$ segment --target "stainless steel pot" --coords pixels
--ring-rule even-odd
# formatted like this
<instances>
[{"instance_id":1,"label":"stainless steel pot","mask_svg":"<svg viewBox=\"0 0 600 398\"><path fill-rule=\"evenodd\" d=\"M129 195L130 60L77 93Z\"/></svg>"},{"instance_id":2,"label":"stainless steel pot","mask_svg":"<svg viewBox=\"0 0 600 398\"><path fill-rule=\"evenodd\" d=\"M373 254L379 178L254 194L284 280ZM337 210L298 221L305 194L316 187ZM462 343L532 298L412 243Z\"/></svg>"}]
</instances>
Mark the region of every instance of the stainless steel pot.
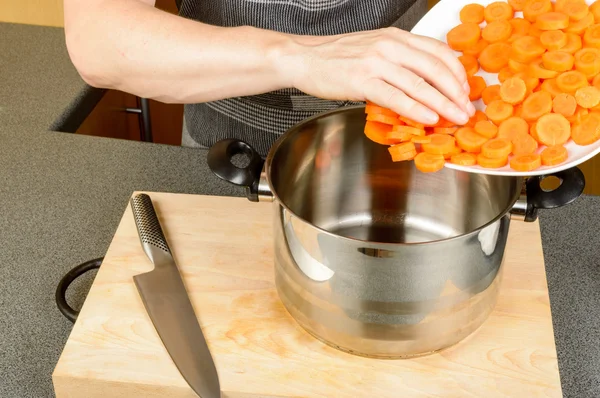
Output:
<instances>
[{"instance_id":1,"label":"stainless steel pot","mask_svg":"<svg viewBox=\"0 0 600 398\"><path fill-rule=\"evenodd\" d=\"M293 318L311 334L329 345L351 353L378 358L402 358L432 353L459 342L474 331L486 320L496 302L510 221L515 216L525 221L535 221L538 208L551 208L568 204L581 195L585 182L580 170L575 168L556 174L562 181L560 187L550 193L540 189L540 177L527 179L473 174L446 169L428 174L417 171L412 162L392 163L386 147L369 141L363 133L365 123L364 106L339 109L315 116L291 128L272 147L265 161L247 144L237 140L223 140L213 145L208 154L208 165L217 176L247 188L248 199L255 201L273 201L274 224L275 280L279 297ZM246 168L235 167L230 159L240 152L251 157Z\"/></svg>"}]
</instances>

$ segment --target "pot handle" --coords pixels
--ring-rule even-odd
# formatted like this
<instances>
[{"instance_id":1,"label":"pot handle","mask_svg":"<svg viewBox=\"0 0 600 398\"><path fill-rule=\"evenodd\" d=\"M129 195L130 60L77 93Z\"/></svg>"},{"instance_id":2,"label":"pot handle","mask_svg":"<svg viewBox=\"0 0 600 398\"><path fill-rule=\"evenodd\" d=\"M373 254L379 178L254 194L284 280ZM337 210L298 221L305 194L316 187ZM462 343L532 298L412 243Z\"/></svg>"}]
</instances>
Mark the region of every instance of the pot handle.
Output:
<instances>
[{"instance_id":1,"label":"pot handle","mask_svg":"<svg viewBox=\"0 0 600 398\"><path fill-rule=\"evenodd\" d=\"M208 165L212 172L218 177L233 184L246 187L246 195L250 201L259 202L259 188L264 161L255 149L245 142L237 139L225 139L217 142L209 149L207 160ZM233 164L232 161L234 155L244 154L250 159L248 165L244 167L239 167Z\"/></svg>"},{"instance_id":2,"label":"pot handle","mask_svg":"<svg viewBox=\"0 0 600 398\"><path fill-rule=\"evenodd\" d=\"M527 179L526 186L527 206L525 216L525 221L530 222L537 219L539 209L550 209L564 206L571 203L582 195L585 185L585 178L583 173L577 166L569 169L543 176L534 176ZM561 180L561 185L553 191L546 191L541 188L541 183L543 179L550 176L554 176Z\"/></svg>"}]
</instances>

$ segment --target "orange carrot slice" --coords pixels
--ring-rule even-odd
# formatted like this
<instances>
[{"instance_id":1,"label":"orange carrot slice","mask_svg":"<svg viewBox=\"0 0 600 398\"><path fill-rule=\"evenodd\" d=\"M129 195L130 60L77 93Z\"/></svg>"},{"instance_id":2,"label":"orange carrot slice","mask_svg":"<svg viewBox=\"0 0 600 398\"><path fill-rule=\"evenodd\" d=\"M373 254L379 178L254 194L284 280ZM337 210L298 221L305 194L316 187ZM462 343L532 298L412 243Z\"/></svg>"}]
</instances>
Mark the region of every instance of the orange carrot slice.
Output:
<instances>
[{"instance_id":1,"label":"orange carrot slice","mask_svg":"<svg viewBox=\"0 0 600 398\"><path fill-rule=\"evenodd\" d=\"M512 145L511 141L505 138L496 138L488 141L483 144L481 148L481 154L486 157L491 158L504 158L508 157L512 150Z\"/></svg>"},{"instance_id":2,"label":"orange carrot slice","mask_svg":"<svg viewBox=\"0 0 600 398\"><path fill-rule=\"evenodd\" d=\"M540 37L540 41L545 48L550 51L556 51L567 45L568 41L567 36L563 31L559 30L549 30L543 32Z\"/></svg>"},{"instance_id":3,"label":"orange carrot slice","mask_svg":"<svg viewBox=\"0 0 600 398\"><path fill-rule=\"evenodd\" d=\"M469 97L471 101L475 101L481 98L483 90L486 88L486 83L482 76L468 76L468 83L470 88L470 92Z\"/></svg>"},{"instance_id":4,"label":"orange carrot slice","mask_svg":"<svg viewBox=\"0 0 600 398\"><path fill-rule=\"evenodd\" d=\"M581 121L576 123L573 128L571 137L576 144L582 146L589 145L594 143L600 139L600 113L592 112L587 115L582 117Z\"/></svg>"},{"instance_id":5,"label":"orange carrot slice","mask_svg":"<svg viewBox=\"0 0 600 398\"><path fill-rule=\"evenodd\" d=\"M485 105L487 105L491 102L495 100L499 100L501 99L500 94L500 85L490 85L492 86L488 86L483 90L482 95L482 99Z\"/></svg>"},{"instance_id":6,"label":"orange carrot slice","mask_svg":"<svg viewBox=\"0 0 600 398\"><path fill-rule=\"evenodd\" d=\"M558 87L556 81L556 79L547 79L542 82L541 87L542 90L547 92L554 98L558 95L562 93L562 91Z\"/></svg>"},{"instance_id":7,"label":"orange carrot slice","mask_svg":"<svg viewBox=\"0 0 600 398\"><path fill-rule=\"evenodd\" d=\"M516 116L509 118L499 125L497 138L504 138L508 139L512 141L515 136L523 133L527 134L529 130L529 126L523 118Z\"/></svg>"},{"instance_id":8,"label":"orange carrot slice","mask_svg":"<svg viewBox=\"0 0 600 398\"><path fill-rule=\"evenodd\" d=\"M517 171L525 172L532 171L540 167L541 167L541 159L540 155L536 154L529 154L525 155L515 156L510 160L510 167Z\"/></svg>"},{"instance_id":9,"label":"orange carrot slice","mask_svg":"<svg viewBox=\"0 0 600 398\"><path fill-rule=\"evenodd\" d=\"M508 62L508 66L513 73L525 72L527 71L529 66L528 64L519 62L509 58Z\"/></svg>"},{"instance_id":10,"label":"orange carrot slice","mask_svg":"<svg viewBox=\"0 0 600 398\"><path fill-rule=\"evenodd\" d=\"M589 12L589 8L584 1L569 1L562 7L561 12L565 14L571 21L579 21L586 17Z\"/></svg>"},{"instance_id":11,"label":"orange carrot slice","mask_svg":"<svg viewBox=\"0 0 600 398\"><path fill-rule=\"evenodd\" d=\"M565 30L565 32L570 33L574 33L578 35L582 35L586 30L589 27L594 24L594 17L592 13L588 13L584 18L578 21L571 21L569 25Z\"/></svg>"},{"instance_id":12,"label":"orange carrot slice","mask_svg":"<svg viewBox=\"0 0 600 398\"><path fill-rule=\"evenodd\" d=\"M557 51L549 51L542 55L543 66L547 69L559 72L563 72L568 71L572 69L575 61L573 55L565 52Z\"/></svg>"},{"instance_id":13,"label":"orange carrot slice","mask_svg":"<svg viewBox=\"0 0 600 398\"><path fill-rule=\"evenodd\" d=\"M575 113L572 117L567 117L567 120L572 124L580 123L583 117L589 114L589 110L578 105L577 109Z\"/></svg>"},{"instance_id":14,"label":"orange carrot slice","mask_svg":"<svg viewBox=\"0 0 600 398\"><path fill-rule=\"evenodd\" d=\"M474 56L464 55L458 57L459 60L462 64L468 76L472 76L476 74L479 70L479 64L477 60Z\"/></svg>"},{"instance_id":15,"label":"orange carrot slice","mask_svg":"<svg viewBox=\"0 0 600 398\"><path fill-rule=\"evenodd\" d=\"M513 105L506 103L501 100L496 100L488 104L485 111L486 116L493 122L498 125L498 124L512 116L514 109Z\"/></svg>"},{"instance_id":16,"label":"orange carrot slice","mask_svg":"<svg viewBox=\"0 0 600 398\"><path fill-rule=\"evenodd\" d=\"M485 168L500 168L506 166L508 163L508 158L489 158L480 153L480 154L477 155L477 164L482 167Z\"/></svg>"},{"instance_id":17,"label":"orange carrot slice","mask_svg":"<svg viewBox=\"0 0 600 398\"><path fill-rule=\"evenodd\" d=\"M525 36L516 40L512 43L511 50L508 57L522 63L529 63L544 54L546 50L538 37L529 36Z\"/></svg>"},{"instance_id":18,"label":"orange carrot slice","mask_svg":"<svg viewBox=\"0 0 600 398\"><path fill-rule=\"evenodd\" d=\"M508 40L512 33L513 28L511 24L506 20L497 20L489 23L484 27L481 33L482 38L490 43L499 42Z\"/></svg>"},{"instance_id":19,"label":"orange carrot slice","mask_svg":"<svg viewBox=\"0 0 600 398\"><path fill-rule=\"evenodd\" d=\"M406 143L401 143L393 145L388 148L388 150L392 156L393 158L395 154L400 154L408 152L412 152L416 151L415 143L411 142L404 142Z\"/></svg>"},{"instance_id":20,"label":"orange carrot slice","mask_svg":"<svg viewBox=\"0 0 600 398\"><path fill-rule=\"evenodd\" d=\"M523 106L522 117L527 121L535 121L542 116L551 112L553 104L551 95L545 91L540 91L533 93L523 102Z\"/></svg>"},{"instance_id":21,"label":"orange carrot slice","mask_svg":"<svg viewBox=\"0 0 600 398\"><path fill-rule=\"evenodd\" d=\"M562 93L558 95L553 99L553 106L552 110L554 113L561 114L566 117L570 117L574 115L577 108L577 102L574 96L566 93Z\"/></svg>"},{"instance_id":22,"label":"orange carrot slice","mask_svg":"<svg viewBox=\"0 0 600 398\"><path fill-rule=\"evenodd\" d=\"M473 117L472 116L466 124L465 127L469 127L474 128L475 124L479 121L486 120L488 119L484 112L477 110Z\"/></svg>"},{"instance_id":23,"label":"orange carrot slice","mask_svg":"<svg viewBox=\"0 0 600 398\"><path fill-rule=\"evenodd\" d=\"M387 134L386 138L391 141L398 143L408 141L410 141L413 136L414 138L414 135L404 131L402 132L392 130L392 131Z\"/></svg>"},{"instance_id":24,"label":"orange carrot slice","mask_svg":"<svg viewBox=\"0 0 600 398\"><path fill-rule=\"evenodd\" d=\"M396 118L399 116L395 112L389 109L373 104L368 103L365 107L365 113L368 114L381 114L392 117Z\"/></svg>"},{"instance_id":25,"label":"orange carrot slice","mask_svg":"<svg viewBox=\"0 0 600 398\"><path fill-rule=\"evenodd\" d=\"M574 94L580 88L585 87L589 85L587 78L582 72L576 71L570 71L560 74L556 79L556 84L558 88L563 92Z\"/></svg>"},{"instance_id":26,"label":"orange carrot slice","mask_svg":"<svg viewBox=\"0 0 600 398\"><path fill-rule=\"evenodd\" d=\"M516 156L531 154L536 152L538 148L538 144L537 140L532 137L528 132L523 132L515 135L511 140L513 146L512 153Z\"/></svg>"},{"instance_id":27,"label":"orange carrot slice","mask_svg":"<svg viewBox=\"0 0 600 398\"><path fill-rule=\"evenodd\" d=\"M580 71L589 78L593 78L600 73L600 49L596 48L584 48L577 51L574 56L575 58L575 64L576 70Z\"/></svg>"},{"instance_id":28,"label":"orange carrot slice","mask_svg":"<svg viewBox=\"0 0 600 398\"><path fill-rule=\"evenodd\" d=\"M474 4L468 4L462 8L459 14L460 20L463 23L474 23L479 24L484 21L484 6L478 4L472 3Z\"/></svg>"},{"instance_id":29,"label":"orange carrot slice","mask_svg":"<svg viewBox=\"0 0 600 398\"><path fill-rule=\"evenodd\" d=\"M443 155L446 160L451 159L451 157L460 153L462 153L462 149L459 148L455 146L451 151Z\"/></svg>"},{"instance_id":30,"label":"orange carrot slice","mask_svg":"<svg viewBox=\"0 0 600 398\"><path fill-rule=\"evenodd\" d=\"M475 125L474 129L476 133L480 135L489 139L493 138L497 135L498 131L498 129L496 125L495 125L490 121L480 121L475 124Z\"/></svg>"},{"instance_id":31,"label":"orange carrot slice","mask_svg":"<svg viewBox=\"0 0 600 398\"><path fill-rule=\"evenodd\" d=\"M455 134L456 142L457 146L467 152L475 153L480 152L482 146L487 140L487 138L479 135L471 128L466 127L458 130Z\"/></svg>"},{"instance_id":32,"label":"orange carrot slice","mask_svg":"<svg viewBox=\"0 0 600 398\"><path fill-rule=\"evenodd\" d=\"M443 155L437 155L425 152L421 152L415 156L414 160L415 166L419 171L427 173L431 172L435 172L441 170L445 164L445 160Z\"/></svg>"},{"instance_id":33,"label":"orange carrot slice","mask_svg":"<svg viewBox=\"0 0 600 398\"><path fill-rule=\"evenodd\" d=\"M472 23L463 23L453 28L448 32L446 36L446 40L450 48L457 51L461 51L473 46L480 40L481 30L478 24Z\"/></svg>"},{"instance_id":34,"label":"orange carrot slice","mask_svg":"<svg viewBox=\"0 0 600 398\"><path fill-rule=\"evenodd\" d=\"M410 126L398 126L393 129L394 132L405 133L417 136L423 136L425 135L425 131L423 128L419 128Z\"/></svg>"},{"instance_id":35,"label":"orange carrot slice","mask_svg":"<svg viewBox=\"0 0 600 398\"><path fill-rule=\"evenodd\" d=\"M535 22L538 16L552 11L552 4L550 0L529 0L525 5L523 9L523 14L524 18L531 22Z\"/></svg>"},{"instance_id":36,"label":"orange carrot slice","mask_svg":"<svg viewBox=\"0 0 600 398\"><path fill-rule=\"evenodd\" d=\"M482 70L491 73L497 73L508 64L509 57L511 53L511 45L502 42L489 44L479 55L479 63Z\"/></svg>"},{"instance_id":37,"label":"orange carrot slice","mask_svg":"<svg viewBox=\"0 0 600 398\"><path fill-rule=\"evenodd\" d=\"M508 0L509 5L516 11L523 11L524 8L528 0Z\"/></svg>"},{"instance_id":38,"label":"orange carrot slice","mask_svg":"<svg viewBox=\"0 0 600 398\"><path fill-rule=\"evenodd\" d=\"M453 135L458 129L458 127L436 127L433 129L433 133L436 134L444 134Z\"/></svg>"},{"instance_id":39,"label":"orange carrot slice","mask_svg":"<svg viewBox=\"0 0 600 398\"><path fill-rule=\"evenodd\" d=\"M476 45L470 48L463 50L463 54L469 56L478 57L481 53L489 44L486 40L482 39L480 39L476 44ZM575 36L578 37L579 39L579 36Z\"/></svg>"},{"instance_id":40,"label":"orange carrot slice","mask_svg":"<svg viewBox=\"0 0 600 398\"><path fill-rule=\"evenodd\" d=\"M531 63L527 72L529 75L538 79L551 79L556 78L559 74L559 72L550 70L543 67L543 62L541 58L535 60Z\"/></svg>"},{"instance_id":41,"label":"orange carrot slice","mask_svg":"<svg viewBox=\"0 0 600 398\"><path fill-rule=\"evenodd\" d=\"M366 120L368 121L372 121L391 125L396 125L400 123L398 118L393 116L388 116L381 113L376 113L372 114L367 114Z\"/></svg>"},{"instance_id":42,"label":"orange carrot slice","mask_svg":"<svg viewBox=\"0 0 600 398\"><path fill-rule=\"evenodd\" d=\"M387 138L387 134L393 130L391 125L373 121L367 121L365 125L364 133L370 140L383 145L391 145L396 143L396 141Z\"/></svg>"},{"instance_id":43,"label":"orange carrot slice","mask_svg":"<svg viewBox=\"0 0 600 398\"><path fill-rule=\"evenodd\" d=\"M442 155L451 151L455 144L455 139L453 136L446 134L432 134L428 136L432 139L429 143L424 143L421 147L423 151L431 154Z\"/></svg>"},{"instance_id":44,"label":"orange carrot slice","mask_svg":"<svg viewBox=\"0 0 600 398\"><path fill-rule=\"evenodd\" d=\"M525 98L527 91L527 87L525 83L521 78L517 77L513 77L508 79L503 82L500 89L500 93L501 99L505 102L510 104L515 105L522 102Z\"/></svg>"},{"instance_id":45,"label":"orange carrot slice","mask_svg":"<svg viewBox=\"0 0 600 398\"><path fill-rule=\"evenodd\" d=\"M600 74L599 74L595 76L592 82L592 85L600 89Z\"/></svg>"},{"instance_id":46,"label":"orange carrot slice","mask_svg":"<svg viewBox=\"0 0 600 398\"><path fill-rule=\"evenodd\" d=\"M594 86L587 86L581 88L577 90L575 94L575 98L577 102L577 104L584 108L592 108L596 106L600 103L600 90Z\"/></svg>"},{"instance_id":47,"label":"orange carrot slice","mask_svg":"<svg viewBox=\"0 0 600 398\"><path fill-rule=\"evenodd\" d=\"M564 146L560 145L550 146L545 148L541 153L541 161L542 165L549 166L553 166L562 163L568 159L568 151Z\"/></svg>"},{"instance_id":48,"label":"orange carrot slice","mask_svg":"<svg viewBox=\"0 0 600 398\"><path fill-rule=\"evenodd\" d=\"M518 34L524 36L529 34L529 31L531 27L531 23L527 20L522 18L514 18L510 20L509 19L509 23L512 25L513 30L513 34Z\"/></svg>"},{"instance_id":49,"label":"orange carrot slice","mask_svg":"<svg viewBox=\"0 0 600 398\"><path fill-rule=\"evenodd\" d=\"M571 126L568 120L563 115L557 114L548 114L539 118L536 125L537 137L541 143L547 146L562 145L568 141L571 135Z\"/></svg>"},{"instance_id":50,"label":"orange carrot slice","mask_svg":"<svg viewBox=\"0 0 600 398\"><path fill-rule=\"evenodd\" d=\"M498 79L500 83L502 83L514 75L514 74L508 66L500 70L498 74Z\"/></svg>"},{"instance_id":51,"label":"orange carrot slice","mask_svg":"<svg viewBox=\"0 0 600 398\"><path fill-rule=\"evenodd\" d=\"M595 1L589 8L590 13L592 13L594 17L595 23L600 23L600 3L599 1Z\"/></svg>"},{"instance_id":52,"label":"orange carrot slice","mask_svg":"<svg viewBox=\"0 0 600 398\"><path fill-rule=\"evenodd\" d=\"M476 165L477 161L477 156L471 153L460 153L458 154L452 155L450 159L451 163L464 166L471 166Z\"/></svg>"},{"instance_id":53,"label":"orange carrot slice","mask_svg":"<svg viewBox=\"0 0 600 398\"><path fill-rule=\"evenodd\" d=\"M569 25L569 16L563 13L557 12L548 12L538 16L535 21L535 26L539 29L543 31L558 30L567 28Z\"/></svg>"},{"instance_id":54,"label":"orange carrot slice","mask_svg":"<svg viewBox=\"0 0 600 398\"><path fill-rule=\"evenodd\" d=\"M560 48L560 51L566 52L572 54L573 54L582 48L583 46L582 40L580 36L576 34L572 33L566 33L567 40L567 44L564 46Z\"/></svg>"},{"instance_id":55,"label":"orange carrot slice","mask_svg":"<svg viewBox=\"0 0 600 398\"><path fill-rule=\"evenodd\" d=\"M486 6L484 10L484 15L485 21L489 23L493 21L504 20L508 21L514 17L514 11L511 6L507 3L502 1L496 1Z\"/></svg>"},{"instance_id":56,"label":"orange carrot slice","mask_svg":"<svg viewBox=\"0 0 600 398\"><path fill-rule=\"evenodd\" d=\"M430 135L426 135L424 136L411 136L413 137L409 140L413 143L418 144L423 144L430 143L431 141L431 137Z\"/></svg>"}]
</instances>

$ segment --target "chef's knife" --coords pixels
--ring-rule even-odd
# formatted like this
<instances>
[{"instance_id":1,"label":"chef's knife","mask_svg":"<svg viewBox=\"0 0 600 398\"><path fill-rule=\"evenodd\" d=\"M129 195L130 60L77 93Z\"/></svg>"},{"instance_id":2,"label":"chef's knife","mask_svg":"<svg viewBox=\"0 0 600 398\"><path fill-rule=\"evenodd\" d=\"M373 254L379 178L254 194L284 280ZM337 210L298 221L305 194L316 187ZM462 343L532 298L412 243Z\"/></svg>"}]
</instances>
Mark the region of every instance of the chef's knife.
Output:
<instances>
[{"instance_id":1,"label":"chef's knife","mask_svg":"<svg viewBox=\"0 0 600 398\"><path fill-rule=\"evenodd\" d=\"M165 347L179 371L194 391L202 398L213 398L220 397L220 385L216 368L182 280L162 230L150 197L145 194L138 194L131 199L131 206L143 249L155 267L152 271L134 276L134 280L145 307Z\"/></svg>"}]
</instances>

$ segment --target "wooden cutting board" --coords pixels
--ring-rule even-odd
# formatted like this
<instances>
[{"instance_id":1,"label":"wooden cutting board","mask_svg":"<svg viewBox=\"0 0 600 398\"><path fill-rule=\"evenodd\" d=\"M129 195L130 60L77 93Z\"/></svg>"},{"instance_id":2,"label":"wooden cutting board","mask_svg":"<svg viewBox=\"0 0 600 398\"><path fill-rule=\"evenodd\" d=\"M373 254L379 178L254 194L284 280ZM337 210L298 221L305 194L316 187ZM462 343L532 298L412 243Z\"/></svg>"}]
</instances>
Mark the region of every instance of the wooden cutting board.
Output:
<instances>
[{"instance_id":1,"label":"wooden cutting board","mask_svg":"<svg viewBox=\"0 0 600 398\"><path fill-rule=\"evenodd\" d=\"M376 360L350 355L326 346L303 331L288 314L278 299L274 285L271 221L272 204L255 203L239 198L157 193L149 193L154 203L166 236L182 274L215 361L224 397L237 398L304 397L562 397L538 222L512 221L500 296L495 311L477 332L456 346L436 354L410 360ZM142 251L131 211L128 206L54 371L53 381L57 398L195 397L169 357L146 313L132 279L134 275L151 270L152 266Z\"/></svg>"}]
</instances>

